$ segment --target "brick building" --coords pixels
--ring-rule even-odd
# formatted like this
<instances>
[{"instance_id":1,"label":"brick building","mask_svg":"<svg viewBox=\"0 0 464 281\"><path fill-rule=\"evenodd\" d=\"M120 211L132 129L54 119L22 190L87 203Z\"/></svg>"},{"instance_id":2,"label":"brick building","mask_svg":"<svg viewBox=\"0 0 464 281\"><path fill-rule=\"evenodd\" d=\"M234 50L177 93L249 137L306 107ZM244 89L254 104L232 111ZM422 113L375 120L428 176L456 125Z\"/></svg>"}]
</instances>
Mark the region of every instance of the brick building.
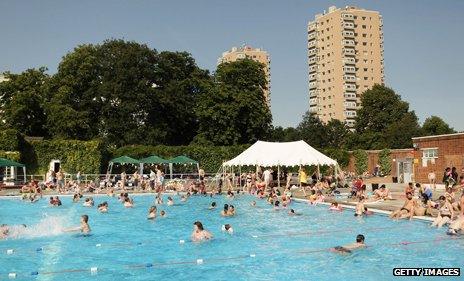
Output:
<instances>
[{"instance_id":1,"label":"brick building","mask_svg":"<svg viewBox=\"0 0 464 281\"><path fill-rule=\"evenodd\" d=\"M464 163L464 133L457 133L454 134L431 136L413 138L414 156L414 168L415 180L419 182L428 182L428 174L431 172L435 172L438 184L442 182L444 169L447 167L456 167L459 175L463 175Z\"/></svg>"},{"instance_id":2,"label":"brick building","mask_svg":"<svg viewBox=\"0 0 464 281\"><path fill-rule=\"evenodd\" d=\"M443 174L445 167L456 167L459 175L464 175L464 132L454 134L431 136L413 138L413 148L401 149L392 149L390 156L392 163L391 178L395 178L400 182L410 182L415 181L423 183L428 182L428 173L435 172L437 183L442 183ZM371 175L374 171L375 167L379 162L379 156L380 150L368 150L368 168L367 172ZM351 155L348 167L345 169L351 172L355 172L355 159Z\"/></svg>"}]
</instances>

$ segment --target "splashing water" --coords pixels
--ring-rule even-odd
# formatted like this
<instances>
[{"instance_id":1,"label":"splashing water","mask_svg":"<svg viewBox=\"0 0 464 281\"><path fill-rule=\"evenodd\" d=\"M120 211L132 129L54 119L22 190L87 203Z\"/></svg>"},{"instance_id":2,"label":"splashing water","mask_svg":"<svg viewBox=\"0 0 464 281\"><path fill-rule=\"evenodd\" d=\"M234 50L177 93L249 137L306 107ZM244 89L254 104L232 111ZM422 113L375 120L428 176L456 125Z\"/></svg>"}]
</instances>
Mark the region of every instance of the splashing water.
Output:
<instances>
[{"instance_id":1,"label":"splashing water","mask_svg":"<svg viewBox=\"0 0 464 281\"><path fill-rule=\"evenodd\" d=\"M17 225L9 226L9 238L15 239L22 238L34 238L48 236L54 236L62 234L65 223L67 220L65 216L51 216L45 215L37 224L25 227L24 225Z\"/></svg>"}]
</instances>

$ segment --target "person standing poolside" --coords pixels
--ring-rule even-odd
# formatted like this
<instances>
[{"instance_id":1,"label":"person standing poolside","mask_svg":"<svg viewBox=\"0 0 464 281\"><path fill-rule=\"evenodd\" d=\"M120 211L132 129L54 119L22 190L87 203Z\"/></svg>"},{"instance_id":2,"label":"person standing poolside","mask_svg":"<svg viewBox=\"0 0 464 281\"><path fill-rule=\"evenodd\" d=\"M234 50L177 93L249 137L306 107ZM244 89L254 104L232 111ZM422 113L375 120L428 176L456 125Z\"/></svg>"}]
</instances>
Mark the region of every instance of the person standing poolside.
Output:
<instances>
[{"instance_id":1,"label":"person standing poolside","mask_svg":"<svg viewBox=\"0 0 464 281\"><path fill-rule=\"evenodd\" d=\"M191 238L193 242L198 242L211 239L212 238L212 234L206 230L204 228L201 222L200 221L196 221L193 225L194 225L194 229L192 233Z\"/></svg>"},{"instance_id":2,"label":"person standing poolside","mask_svg":"<svg viewBox=\"0 0 464 281\"><path fill-rule=\"evenodd\" d=\"M435 192L436 188L436 175L435 171L431 171L433 172L428 173L428 178L430 186L432 187Z\"/></svg>"},{"instance_id":3,"label":"person standing poolside","mask_svg":"<svg viewBox=\"0 0 464 281\"><path fill-rule=\"evenodd\" d=\"M307 179L307 175L303 168L300 168L299 171L299 176L298 174L300 188L303 190L304 196L306 196L306 187L308 184Z\"/></svg>"},{"instance_id":4,"label":"person standing poolside","mask_svg":"<svg viewBox=\"0 0 464 281\"><path fill-rule=\"evenodd\" d=\"M356 238L356 242L354 243L342 246L337 246L331 249L331 251L332 251L344 254L351 253L355 250L361 249L366 247L365 243L365 239L364 235L360 234L358 234Z\"/></svg>"},{"instance_id":5,"label":"person standing poolside","mask_svg":"<svg viewBox=\"0 0 464 281\"><path fill-rule=\"evenodd\" d=\"M56 174L57 184L58 192L63 193L64 191L64 172L63 174L62 169L60 169Z\"/></svg>"},{"instance_id":6,"label":"person standing poolside","mask_svg":"<svg viewBox=\"0 0 464 281\"><path fill-rule=\"evenodd\" d=\"M411 219L414 215L414 210L417 204L417 202L413 199L413 195L410 192L406 194L406 199L404 204L400 209L395 211L390 214L390 218L395 219L402 219L407 218Z\"/></svg>"}]
</instances>

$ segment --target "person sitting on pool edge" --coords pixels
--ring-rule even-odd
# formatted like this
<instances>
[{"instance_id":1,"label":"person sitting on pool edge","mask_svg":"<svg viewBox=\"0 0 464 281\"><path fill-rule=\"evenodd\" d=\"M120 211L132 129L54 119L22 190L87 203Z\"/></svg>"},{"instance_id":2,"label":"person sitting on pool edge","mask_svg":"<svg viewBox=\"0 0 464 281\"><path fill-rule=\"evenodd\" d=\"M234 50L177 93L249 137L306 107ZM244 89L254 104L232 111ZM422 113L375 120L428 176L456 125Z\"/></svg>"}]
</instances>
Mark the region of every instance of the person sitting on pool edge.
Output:
<instances>
[{"instance_id":1,"label":"person sitting on pool edge","mask_svg":"<svg viewBox=\"0 0 464 281\"><path fill-rule=\"evenodd\" d=\"M412 219L414 215L414 210L417 204L417 203L413 198L413 197L412 193L408 192L406 195L406 199L404 205L398 210L394 211L390 214L390 218L393 219L402 219L407 218Z\"/></svg>"},{"instance_id":2,"label":"person sitting on pool edge","mask_svg":"<svg viewBox=\"0 0 464 281\"><path fill-rule=\"evenodd\" d=\"M200 221L196 221L193 225L194 225L194 229L192 233L191 238L193 242L197 242L211 239L212 238L212 234L206 230L204 228L201 222Z\"/></svg>"},{"instance_id":3,"label":"person sitting on pool edge","mask_svg":"<svg viewBox=\"0 0 464 281\"><path fill-rule=\"evenodd\" d=\"M356 237L356 242L354 243L342 246L337 246L331 249L331 251L332 251L343 254L352 253L352 251L366 247L365 242L364 244L365 239L364 235L360 234L359 233Z\"/></svg>"},{"instance_id":4,"label":"person sitting on pool edge","mask_svg":"<svg viewBox=\"0 0 464 281\"><path fill-rule=\"evenodd\" d=\"M79 231L84 234L89 234L91 230L89 225L88 222L89 218L88 215L82 215L81 218L79 227L71 228L63 230L63 231L68 232L75 232Z\"/></svg>"}]
</instances>

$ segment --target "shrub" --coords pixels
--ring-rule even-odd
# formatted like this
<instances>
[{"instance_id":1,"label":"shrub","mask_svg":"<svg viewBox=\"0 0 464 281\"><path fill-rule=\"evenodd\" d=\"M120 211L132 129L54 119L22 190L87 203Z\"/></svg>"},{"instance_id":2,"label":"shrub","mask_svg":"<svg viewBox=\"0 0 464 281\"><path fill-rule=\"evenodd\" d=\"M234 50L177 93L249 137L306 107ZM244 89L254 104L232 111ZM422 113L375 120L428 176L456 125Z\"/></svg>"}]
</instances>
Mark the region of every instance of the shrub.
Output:
<instances>
[{"instance_id":1,"label":"shrub","mask_svg":"<svg viewBox=\"0 0 464 281\"><path fill-rule=\"evenodd\" d=\"M19 149L22 136L19 132L13 129L6 129L4 130L0 130L0 150L5 151L18 151Z\"/></svg>"},{"instance_id":2,"label":"shrub","mask_svg":"<svg viewBox=\"0 0 464 281\"><path fill-rule=\"evenodd\" d=\"M355 150L353 153L353 154L355 161L355 166L356 172L358 175L362 175L363 173L367 171L368 167L368 155L366 151L364 150Z\"/></svg>"},{"instance_id":3,"label":"shrub","mask_svg":"<svg viewBox=\"0 0 464 281\"><path fill-rule=\"evenodd\" d=\"M392 167L392 165L390 157L390 153L391 153L389 149L383 149L379 154L379 160L380 170L383 175L389 175L391 171Z\"/></svg>"},{"instance_id":4,"label":"shrub","mask_svg":"<svg viewBox=\"0 0 464 281\"><path fill-rule=\"evenodd\" d=\"M327 148L322 150L324 151L320 151L325 154L331 158L337 160L337 161L339 165L342 169L347 167L349 163L350 157L349 153L347 150L335 148Z\"/></svg>"}]
</instances>

